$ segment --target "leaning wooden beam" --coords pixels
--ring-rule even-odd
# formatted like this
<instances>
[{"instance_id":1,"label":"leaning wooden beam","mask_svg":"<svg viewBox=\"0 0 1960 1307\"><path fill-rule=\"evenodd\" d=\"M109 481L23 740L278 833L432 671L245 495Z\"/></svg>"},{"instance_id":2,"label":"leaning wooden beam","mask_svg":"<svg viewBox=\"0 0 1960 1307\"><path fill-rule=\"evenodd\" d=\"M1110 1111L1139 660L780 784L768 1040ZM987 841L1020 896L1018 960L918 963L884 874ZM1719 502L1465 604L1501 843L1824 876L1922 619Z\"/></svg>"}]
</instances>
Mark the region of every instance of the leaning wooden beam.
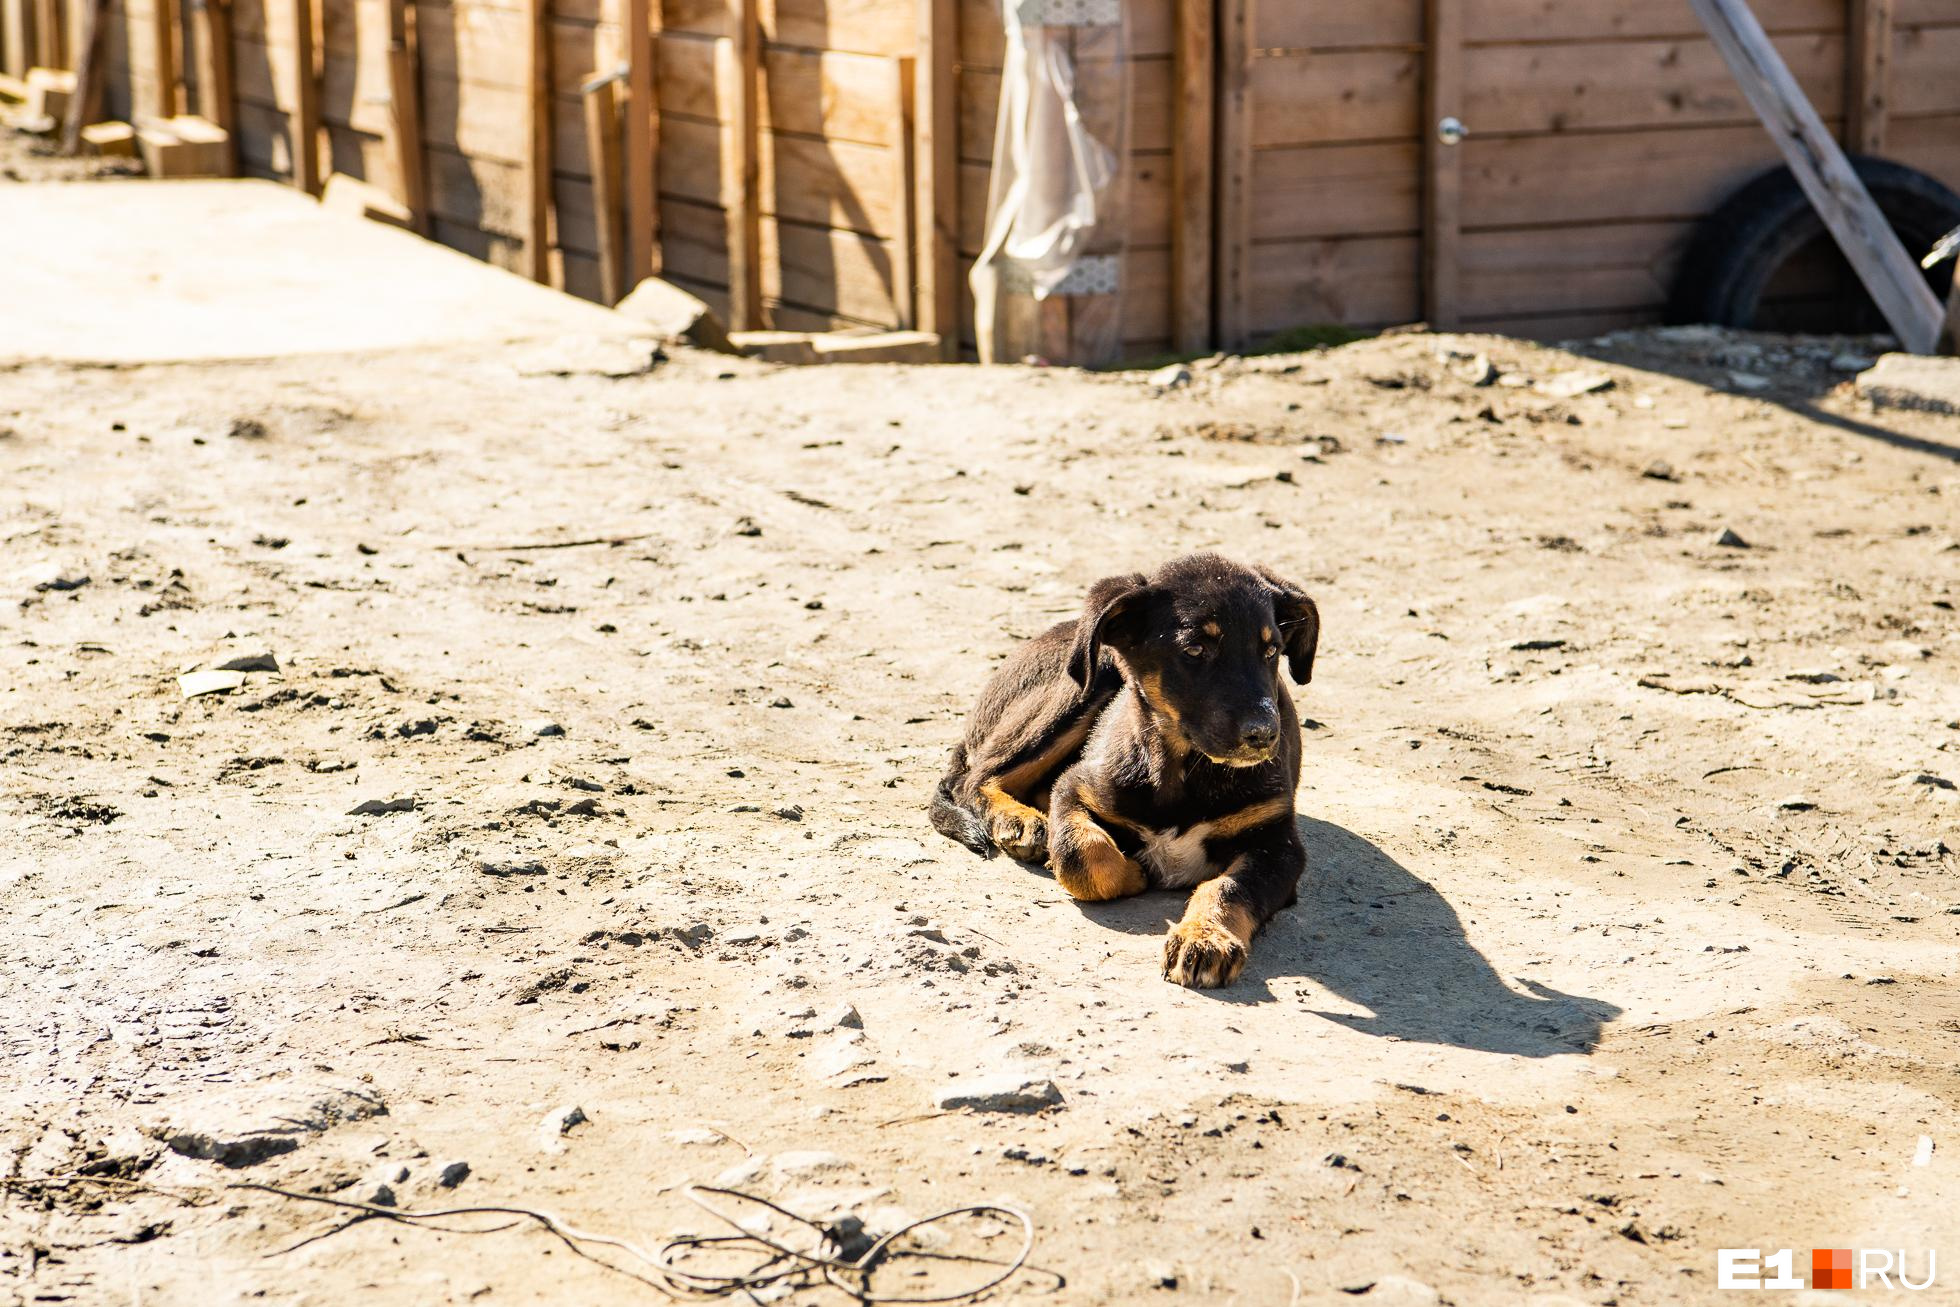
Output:
<instances>
[{"instance_id":1,"label":"leaning wooden beam","mask_svg":"<svg viewBox=\"0 0 1960 1307\"><path fill-rule=\"evenodd\" d=\"M1218 29L1217 192L1215 232L1215 330L1220 347L1242 350L1250 341L1250 233L1253 93L1250 84L1253 48L1251 0L1218 0Z\"/></svg>"},{"instance_id":2,"label":"leaning wooden beam","mask_svg":"<svg viewBox=\"0 0 1960 1307\"><path fill-rule=\"evenodd\" d=\"M1893 0L1849 0L1845 98L1846 113L1845 148L1858 154L1882 154L1887 134L1890 68L1893 37Z\"/></svg>"},{"instance_id":3,"label":"leaning wooden beam","mask_svg":"<svg viewBox=\"0 0 1960 1307\"><path fill-rule=\"evenodd\" d=\"M197 73L199 111L204 118L225 131L225 172L229 177L237 175L236 108L230 0L192 0L191 14Z\"/></svg>"},{"instance_id":4,"label":"leaning wooden beam","mask_svg":"<svg viewBox=\"0 0 1960 1307\"><path fill-rule=\"evenodd\" d=\"M387 50L392 141L396 169L400 182L402 202L408 213L410 230L426 236L430 227L425 155L420 116L420 62L414 10L410 0L388 0L388 43Z\"/></svg>"},{"instance_id":5,"label":"leaning wooden beam","mask_svg":"<svg viewBox=\"0 0 1960 1307\"><path fill-rule=\"evenodd\" d=\"M315 23L311 0L291 0L295 45L290 103L293 107L289 121L294 186L317 197L323 189L319 161L320 121L314 35Z\"/></svg>"},{"instance_id":6,"label":"leaning wooden beam","mask_svg":"<svg viewBox=\"0 0 1960 1307\"><path fill-rule=\"evenodd\" d=\"M1944 311L1890 226L1773 47L1745 0L1689 0L1693 8L1802 187L1905 349L1918 354L1932 352L1939 337Z\"/></svg>"},{"instance_id":7,"label":"leaning wooden beam","mask_svg":"<svg viewBox=\"0 0 1960 1307\"><path fill-rule=\"evenodd\" d=\"M525 74L529 126L524 166L527 188L524 261L527 273L536 283L550 283L550 218L553 192L551 63L550 58L550 0L526 0L528 35Z\"/></svg>"},{"instance_id":8,"label":"leaning wooden beam","mask_svg":"<svg viewBox=\"0 0 1960 1307\"><path fill-rule=\"evenodd\" d=\"M654 0L624 0L624 51L627 69L623 143L626 222L624 283L628 288L656 272L653 253L657 247L656 158L657 73L652 31Z\"/></svg>"},{"instance_id":9,"label":"leaning wooden beam","mask_svg":"<svg viewBox=\"0 0 1960 1307\"><path fill-rule=\"evenodd\" d=\"M80 150L82 128L96 118L101 96L103 51L108 29L107 14L108 0L83 0L82 18L83 25L79 40L74 88L66 109L61 141L61 154L74 157Z\"/></svg>"},{"instance_id":10,"label":"leaning wooden beam","mask_svg":"<svg viewBox=\"0 0 1960 1307\"><path fill-rule=\"evenodd\" d=\"M913 150L916 193L915 211L916 249L913 275L916 287L916 320L921 329L939 334L943 359L957 359L962 332L959 325L958 190L958 102L957 97L958 17L956 0L918 0L914 81Z\"/></svg>"},{"instance_id":11,"label":"leaning wooden beam","mask_svg":"<svg viewBox=\"0 0 1960 1307\"><path fill-rule=\"evenodd\" d=\"M730 330L756 330L762 327L760 233L759 96L760 26L755 0L730 0L731 41L719 48L735 90L731 99L732 119L728 126L733 185L727 200Z\"/></svg>"},{"instance_id":12,"label":"leaning wooden beam","mask_svg":"<svg viewBox=\"0 0 1960 1307\"><path fill-rule=\"evenodd\" d=\"M600 268L600 301L611 307L626 294L626 270L621 208L621 139L618 86L623 73L609 73L589 78L582 86L584 125L589 159Z\"/></svg>"},{"instance_id":13,"label":"leaning wooden beam","mask_svg":"<svg viewBox=\"0 0 1960 1307\"><path fill-rule=\"evenodd\" d=\"M1195 353L1212 347L1212 309L1214 106L1215 95L1214 0L1176 0L1175 17L1172 183L1172 345L1177 352Z\"/></svg>"},{"instance_id":14,"label":"leaning wooden beam","mask_svg":"<svg viewBox=\"0 0 1960 1307\"><path fill-rule=\"evenodd\" d=\"M1422 297L1424 316L1432 328L1449 329L1456 327L1460 312L1460 245L1462 178L1459 114L1463 104L1463 0L1426 0L1423 115L1424 171L1422 250Z\"/></svg>"}]
</instances>

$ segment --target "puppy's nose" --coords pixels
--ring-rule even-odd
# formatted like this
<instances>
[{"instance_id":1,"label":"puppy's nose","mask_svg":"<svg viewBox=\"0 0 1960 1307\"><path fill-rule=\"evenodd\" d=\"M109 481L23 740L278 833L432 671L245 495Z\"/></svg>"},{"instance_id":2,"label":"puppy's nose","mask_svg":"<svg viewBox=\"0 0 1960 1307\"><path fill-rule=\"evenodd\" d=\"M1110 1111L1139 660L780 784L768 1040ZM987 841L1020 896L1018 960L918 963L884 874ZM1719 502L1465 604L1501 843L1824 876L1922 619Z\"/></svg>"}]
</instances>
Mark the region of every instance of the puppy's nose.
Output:
<instances>
[{"instance_id":1,"label":"puppy's nose","mask_svg":"<svg viewBox=\"0 0 1960 1307\"><path fill-rule=\"evenodd\" d=\"M1242 724L1241 739L1243 746L1249 749L1264 751L1270 749L1277 742L1279 734L1278 713L1269 705L1262 705L1262 709L1252 715Z\"/></svg>"}]
</instances>

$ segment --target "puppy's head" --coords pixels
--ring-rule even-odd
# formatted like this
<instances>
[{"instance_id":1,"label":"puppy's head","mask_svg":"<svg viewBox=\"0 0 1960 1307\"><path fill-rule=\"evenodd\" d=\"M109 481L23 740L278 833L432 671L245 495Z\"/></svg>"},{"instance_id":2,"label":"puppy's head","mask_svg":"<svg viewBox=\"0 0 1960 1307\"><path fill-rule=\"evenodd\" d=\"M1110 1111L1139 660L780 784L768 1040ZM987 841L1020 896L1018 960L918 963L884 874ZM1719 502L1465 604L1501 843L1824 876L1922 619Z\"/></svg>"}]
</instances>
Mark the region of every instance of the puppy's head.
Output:
<instances>
[{"instance_id":1,"label":"puppy's head","mask_svg":"<svg viewBox=\"0 0 1960 1307\"><path fill-rule=\"evenodd\" d=\"M1086 687L1105 649L1111 653L1163 727L1215 762L1239 766L1256 766L1274 755L1281 731L1279 667L1282 654L1295 682L1308 683L1319 635L1318 607L1300 588L1263 569L1247 568L1206 553L1175 560L1147 579L1139 575L1107 578L1092 587L1071 659L1071 671Z\"/></svg>"}]
</instances>

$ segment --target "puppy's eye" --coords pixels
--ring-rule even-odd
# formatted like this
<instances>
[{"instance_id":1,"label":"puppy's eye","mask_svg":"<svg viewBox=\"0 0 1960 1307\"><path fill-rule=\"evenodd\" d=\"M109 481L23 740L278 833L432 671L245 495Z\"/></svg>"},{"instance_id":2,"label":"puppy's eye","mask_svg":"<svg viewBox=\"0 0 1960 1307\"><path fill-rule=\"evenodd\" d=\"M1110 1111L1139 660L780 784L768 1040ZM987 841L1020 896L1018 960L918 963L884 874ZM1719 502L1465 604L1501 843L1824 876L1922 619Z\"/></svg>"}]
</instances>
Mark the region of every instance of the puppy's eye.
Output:
<instances>
[{"instance_id":1,"label":"puppy's eye","mask_svg":"<svg viewBox=\"0 0 1960 1307\"><path fill-rule=\"evenodd\" d=\"M1194 644L1186 644L1181 646L1181 651L1185 657L1195 660L1203 658L1207 652L1202 645Z\"/></svg>"},{"instance_id":2,"label":"puppy's eye","mask_svg":"<svg viewBox=\"0 0 1960 1307\"><path fill-rule=\"evenodd\" d=\"M1264 656L1266 660L1271 661L1276 659L1280 651L1278 645L1268 645L1264 650Z\"/></svg>"}]
</instances>

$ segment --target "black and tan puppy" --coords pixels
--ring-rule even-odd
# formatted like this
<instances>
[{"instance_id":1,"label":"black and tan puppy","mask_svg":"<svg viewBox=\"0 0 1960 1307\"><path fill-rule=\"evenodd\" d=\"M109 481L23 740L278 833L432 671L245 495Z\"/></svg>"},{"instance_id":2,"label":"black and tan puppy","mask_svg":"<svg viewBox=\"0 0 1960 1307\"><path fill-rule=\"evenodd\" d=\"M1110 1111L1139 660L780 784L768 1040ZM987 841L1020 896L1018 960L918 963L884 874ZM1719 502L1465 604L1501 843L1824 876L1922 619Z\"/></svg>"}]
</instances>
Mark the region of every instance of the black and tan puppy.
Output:
<instances>
[{"instance_id":1,"label":"black and tan puppy","mask_svg":"<svg viewBox=\"0 0 1960 1307\"><path fill-rule=\"evenodd\" d=\"M1316 604L1297 587L1267 572L1200 553L1171 562L1149 579L1139 574L1106 578L1091 588L1082 618L1054 626L1017 649L984 689L930 810L936 830L986 856L996 847L1024 862L1047 862L1065 891L1079 900L1108 900L1155 888L1195 888L1183 917L1166 940L1162 974L1181 985L1227 986L1240 976L1253 935L1294 898L1306 859L1295 828L1293 802L1302 759L1298 721L1280 670L1282 656L1296 683L1309 681L1320 628Z\"/></svg>"}]
</instances>

